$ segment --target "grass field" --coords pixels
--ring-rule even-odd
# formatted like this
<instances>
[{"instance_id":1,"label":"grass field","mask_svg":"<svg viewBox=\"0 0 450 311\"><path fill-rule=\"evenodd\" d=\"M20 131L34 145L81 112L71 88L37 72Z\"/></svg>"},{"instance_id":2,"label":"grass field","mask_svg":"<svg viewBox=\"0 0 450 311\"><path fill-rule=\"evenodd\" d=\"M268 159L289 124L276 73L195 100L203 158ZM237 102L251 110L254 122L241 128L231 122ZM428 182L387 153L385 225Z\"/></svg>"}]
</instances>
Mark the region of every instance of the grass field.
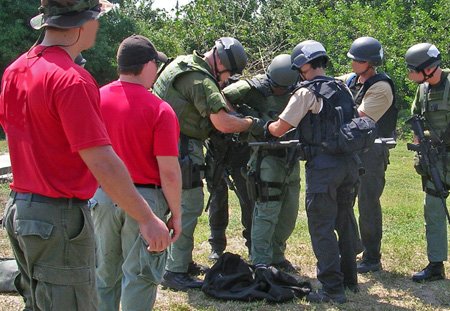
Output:
<instances>
[{"instance_id":1,"label":"grass field","mask_svg":"<svg viewBox=\"0 0 450 311\"><path fill-rule=\"evenodd\" d=\"M408 152L404 143L400 143L391 153L391 163L387 172L387 182L382 201L384 216L384 232L382 250L383 271L368 274L359 277L361 292L357 294L347 293L349 303L342 305L327 304L319 305L311 305L302 299L278 305L268 304L264 302L246 303L217 301L205 296L201 291L177 292L166 290L159 291L155 310L268 310L428 310L450 310L450 279L424 284L413 283L410 278L413 273L423 268L427 263L422 202L423 198L419 177L412 168L412 153ZM304 206L304 186L302 183L301 206L296 228L288 243L287 258L301 268L300 276L311 282L315 288L318 284L315 280L315 258L312 252L306 221ZM239 254L247 258L246 249L241 235L240 214L235 196L231 194L230 211L230 225L227 230L228 242L227 251ZM203 264L211 264L207 259L210 249L207 239L209 232L206 213L199 220L195 238L194 260ZM2 294L0 298L0 311L10 311L21 310L22 305L20 296ZM10 257L11 253L4 231L0 231L0 257ZM1 199L1 211L8 192L6 185L0 185ZM445 266L450 277L450 264L446 261Z\"/></svg>"}]
</instances>

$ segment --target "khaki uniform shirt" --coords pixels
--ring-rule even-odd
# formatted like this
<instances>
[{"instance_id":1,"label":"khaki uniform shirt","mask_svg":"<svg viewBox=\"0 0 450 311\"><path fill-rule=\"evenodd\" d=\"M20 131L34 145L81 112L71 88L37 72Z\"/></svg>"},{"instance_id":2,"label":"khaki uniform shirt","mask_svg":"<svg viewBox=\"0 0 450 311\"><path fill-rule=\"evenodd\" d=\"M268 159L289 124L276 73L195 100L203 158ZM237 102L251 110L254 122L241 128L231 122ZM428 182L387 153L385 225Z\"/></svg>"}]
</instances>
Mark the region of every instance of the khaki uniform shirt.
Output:
<instances>
[{"instance_id":1,"label":"khaki uniform shirt","mask_svg":"<svg viewBox=\"0 0 450 311\"><path fill-rule=\"evenodd\" d=\"M317 115L322 109L323 103L322 99L317 97L313 92L306 88L300 88L292 95L284 111L280 114L279 118L288 123L293 127L297 127L300 122L309 111Z\"/></svg>"},{"instance_id":2,"label":"khaki uniform shirt","mask_svg":"<svg viewBox=\"0 0 450 311\"><path fill-rule=\"evenodd\" d=\"M393 95L392 90L389 83L385 81L379 81L371 86L367 91L364 96L361 103L358 108L358 111L363 113L372 119L376 122L384 115L391 105L393 101ZM346 82L352 73L338 77L336 78L345 82Z\"/></svg>"}]
</instances>

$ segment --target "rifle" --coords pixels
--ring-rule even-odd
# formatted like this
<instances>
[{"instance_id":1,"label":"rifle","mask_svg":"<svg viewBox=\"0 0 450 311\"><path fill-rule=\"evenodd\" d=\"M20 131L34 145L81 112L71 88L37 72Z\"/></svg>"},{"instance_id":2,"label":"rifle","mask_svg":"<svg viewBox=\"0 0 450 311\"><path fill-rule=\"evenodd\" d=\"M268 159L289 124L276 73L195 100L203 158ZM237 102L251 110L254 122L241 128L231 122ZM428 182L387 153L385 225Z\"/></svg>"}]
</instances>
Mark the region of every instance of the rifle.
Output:
<instances>
[{"instance_id":1,"label":"rifle","mask_svg":"<svg viewBox=\"0 0 450 311\"><path fill-rule=\"evenodd\" d=\"M434 185L437 194L440 199L450 225L450 215L446 203L446 198L448 195L448 191L445 187L441 179L437 166L439 151L437 146L432 144L431 139L426 137L424 133L424 124L425 118L421 115L414 115L406 121L411 127L415 135L418 139L419 143L417 144L407 143L407 149L418 153L420 161L420 165L428 170L431 181ZM438 140L438 145L442 145L442 141L435 135L432 137Z\"/></svg>"},{"instance_id":2,"label":"rifle","mask_svg":"<svg viewBox=\"0 0 450 311\"><path fill-rule=\"evenodd\" d=\"M278 149L291 147L295 146L296 147L301 147L301 143L297 140L289 140L285 141L268 141L250 142L249 145L251 147L262 147L268 149Z\"/></svg>"},{"instance_id":3,"label":"rifle","mask_svg":"<svg viewBox=\"0 0 450 311\"><path fill-rule=\"evenodd\" d=\"M388 147L388 149L392 149L396 147L397 144L395 139L393 138L376 138L374 142L374 144L380 144L384 145Z\"/></svg>"},{"instance_id":4,"label":"rifle","mask_svg":"<svg viewBox=\"0 0 450 311\"><path fill-rule=\"evenodd\" d=\"M209 142L205 144L207 151L213 160L213 166L214 168L210 183L211 185L208 184L208 189L210 189L210 193L205 209L207 212L211 203L213 189L218 185L221 178L224 178L228 188L235 192L240 202L244 202L242 194L238 190L232 178L228 167L229 165L229 158L233 143L238 143L237 138L233 135L215 133L211 135ZM220 150L217 150L219 146Z\"/></svg>"}]
</instances>

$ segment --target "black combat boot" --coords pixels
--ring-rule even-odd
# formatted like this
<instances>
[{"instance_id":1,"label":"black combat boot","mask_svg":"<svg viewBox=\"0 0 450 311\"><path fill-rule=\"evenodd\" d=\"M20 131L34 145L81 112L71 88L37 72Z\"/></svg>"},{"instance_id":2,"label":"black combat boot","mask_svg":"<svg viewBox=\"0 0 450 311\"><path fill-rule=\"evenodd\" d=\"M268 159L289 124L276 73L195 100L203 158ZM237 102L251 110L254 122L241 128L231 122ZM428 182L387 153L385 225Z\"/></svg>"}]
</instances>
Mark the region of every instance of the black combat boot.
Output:
<instances>
[{"instance_id":1,"label":"black combat boot","mask_svg":"<svg viewBox=\"0 0 450 311\"><path fill-rule=\"evenodd\" d=\"M440 280L445 278L445 272L443 262L430 262L423 270L417 273L416 273L412 276L412 280L416 282L424 282L431 281Z\"/></svg>"},{"instance_id":2,"label":"black combat boot","mask_svg":"<svg viewBox=\"0 0 450 311\"><path fill-rule=\"evenodd\" d=\"M370 272L374 272L378 271L382 269L381 261L371 262L367 260L362 260L361 262L357 264L357 272L361 274L367 273Z\"/></svg>"},{"instance_id":3,"label":"black combat boot","mask_svg":"<svg viewBox=\"0 0 450 311\"><path fill-rule=\"evenodd\" d=\"M197 276L206 274L210 269L209 268L209 267L199 264L193 261L189 263L187 273L192 276Z\"/></svg>"},{"instance_id":4,"label":"black combat boot","mask_svg":"<svg viewBox=\"0 0 450 311\"><path fill-rule=\"evenodd\" d=\"M309 293L306 297L306 301L313 303L337 303L342 304L347 302L347 299L345 293L329 293L322 289L318 289L320 290L314 292L314 291Z\"/></svg>"},{"instance_id":5,"label":"black combat boot","mask_svg":"<svg viewBox=\"0 0 450 311\"><path fill-rule=\"evenodd\" d=\"M203 281L193 278L187 273L178 273L166 271L164 275L161 283L162 287L167 288L174 289L172 290L186 291L189 289L194 289L201 288L203 284Z\"/></svg>"},{"instance_id":6,"label":"black combat boot","mask_svg":"<svg viewBox=\"0 0 450 311\"><path fill-rule=\"evenodd\" d=\"M297 273L300 271L300 267L292 264L289 260L286 259L278 263L273 263L270 265L274 267L277 269L287 273Z\"/></svg>"}]
</instances>

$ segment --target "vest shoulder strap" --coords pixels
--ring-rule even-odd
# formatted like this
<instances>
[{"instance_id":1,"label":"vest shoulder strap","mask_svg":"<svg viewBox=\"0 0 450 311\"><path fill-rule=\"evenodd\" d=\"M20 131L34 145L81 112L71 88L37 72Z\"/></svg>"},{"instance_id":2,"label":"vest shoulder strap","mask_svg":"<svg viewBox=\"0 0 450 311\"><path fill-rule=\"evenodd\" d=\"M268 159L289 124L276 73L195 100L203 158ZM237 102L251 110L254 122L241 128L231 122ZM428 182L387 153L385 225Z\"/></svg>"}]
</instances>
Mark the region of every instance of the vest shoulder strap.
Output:
<instances>
[{"instance_id":1,"label":"vest shoulder strap","mask_svg":"<svg viewBox=\"0 0 450 311\"><path fill-rule=\"evenodd\" d=\"M348 87L350 88L355 85L358 77L357 74L353 73L351 73L345 82Z\"/></svg>"},{"instance_id":2,"label":"vest shoulder strap","mask_svg":"<svg viewBox=\"0 0 450 311\"><path fill-rule=\"evenodd\" d=\"M318 96L322 98L327 100L331 98L337 90L330 85L334 83L338 84L340 81L330 77L320 77L309 81L304 81L299 84L294 90L294 93L298 90L302 88L307 88Z\"/></svg>"},{"instance_id":3,"label":"vest shoulder strap","mask_svg":"<svg viewBox=\"0 0 450 311\"><path fill-rule=\"evenodd\" d=\"M263 97L268 97L272 95L273 95L269 80L266 75L259 75L252 78L253 79L248 79L246 80L249 85L253 88L257 90Z\"/></svg>"},{"instance_id":4,"label":"vest shoulder strap","mask_svg":"<svg viewBox=\"0 0 450 311\"><path fill-rule=\"evenodd\" d=\"M380 81L384 81L388 82L391 88L393 96L394 96L394 102L391 104L395 105L395 89L394 84L392 80L387 74L383 73L378 73L373 76L364 82L363 86L361 88L355 97L355 102L358 106L362 103L362 99L363 99L367 91L371 86Z\"/></svg>"},{"instance_id":5,"label":"vest shoulder strap","mask_svg":"<svg viewBox=\"0 0 450 311\"><path fill-rule=\"evenodd\" d=\"M444 105L448 105L449 103L450 81L450 74L448 74L447 77L444 89L443 100Z\"/></svg>"},{"instance_id":6,"label":"vest shoulder strap","mask_svg":"<svg viewBox=\"0 0 450 311\"><path fill-rule=\"evenodd\" d=\"M182 71L199 71L205 74L218 84L217 83L216 78L206 69L197 64L191 60L190 61L187 57L185 60L181 60L179 64L180 68L185 69Z\"/></svg>"}]
</instances>

